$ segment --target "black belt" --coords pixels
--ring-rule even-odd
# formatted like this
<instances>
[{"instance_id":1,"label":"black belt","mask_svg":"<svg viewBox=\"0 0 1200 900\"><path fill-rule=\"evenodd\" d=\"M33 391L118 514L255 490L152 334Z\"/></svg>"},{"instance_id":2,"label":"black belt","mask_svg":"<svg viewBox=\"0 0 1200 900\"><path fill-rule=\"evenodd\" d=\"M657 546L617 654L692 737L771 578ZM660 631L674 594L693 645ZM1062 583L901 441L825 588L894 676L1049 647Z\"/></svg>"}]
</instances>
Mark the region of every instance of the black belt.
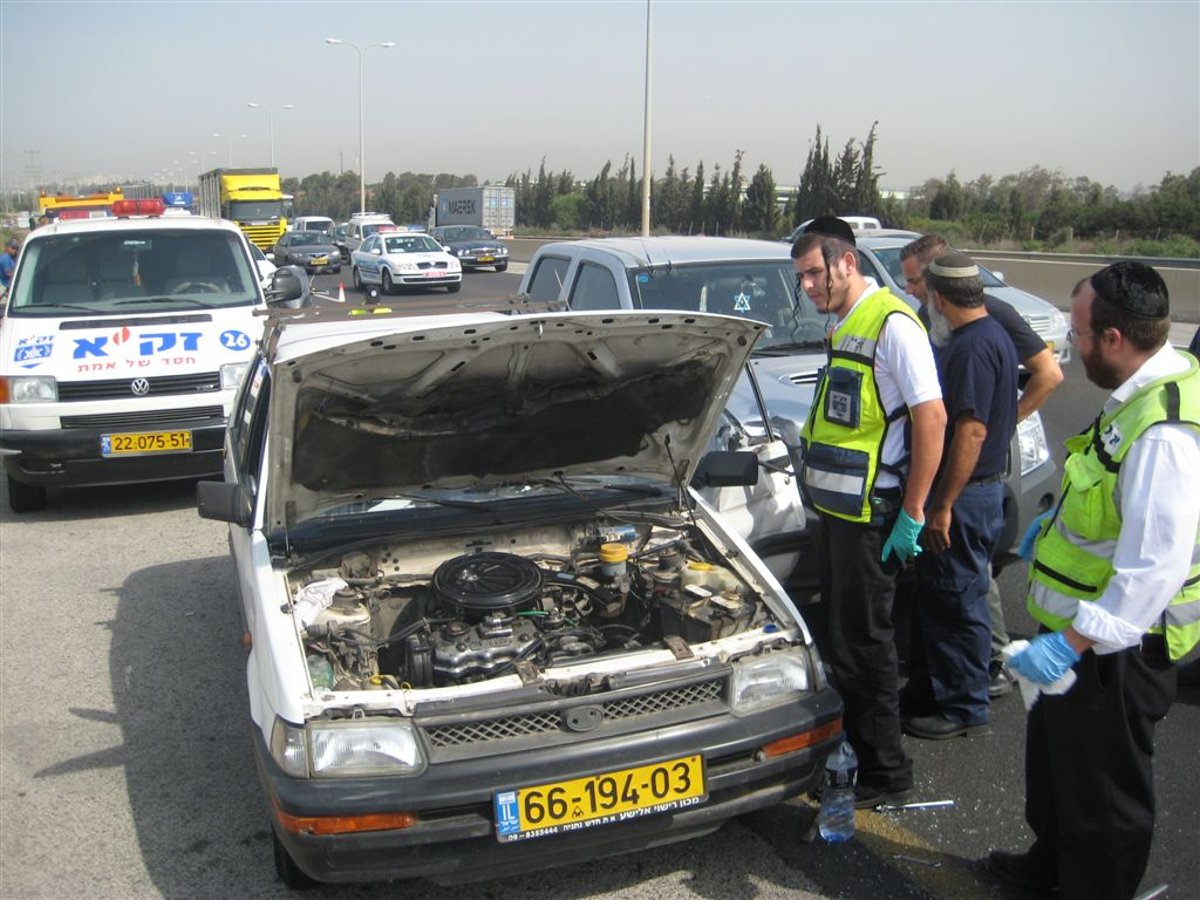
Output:
<instances>
[{"instance_id":1,"label":"black belt","mask_svg":"<svg viewBox=\"0 0 1200 900\"><path fill-rule=\"evenodd\" d=\"M984 476L968 480L966 484L970 486L986 485L1003 481L1006 477L1006 473L1002 471L988 476Z\"/></svg>"}]
</instances>

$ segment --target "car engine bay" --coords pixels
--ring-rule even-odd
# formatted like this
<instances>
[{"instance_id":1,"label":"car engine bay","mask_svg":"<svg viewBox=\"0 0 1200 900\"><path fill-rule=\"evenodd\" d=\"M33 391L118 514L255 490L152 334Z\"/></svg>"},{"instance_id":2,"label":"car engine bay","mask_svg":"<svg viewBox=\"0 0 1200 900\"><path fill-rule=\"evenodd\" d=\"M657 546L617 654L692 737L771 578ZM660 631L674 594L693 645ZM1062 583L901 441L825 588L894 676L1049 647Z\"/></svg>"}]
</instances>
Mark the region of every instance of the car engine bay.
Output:
<instances>
[{"instance_id":1,"label":"car engine bay","mask_svg":"<svg viewBox=\"0 0 1200 900\"><path fill-rule=\"evenodd\" d=\"M448 554L446 540L376 545L347 551L290 574L291 609L298 619L313 690L345 691L446 687L513 674L521 665L542 670L583 658L712 641L777 622L757 589L724 561L722 553L690 522L664 525L661 516L631 524L543 526L459 544Z\"/></svg>"}]
</instances>

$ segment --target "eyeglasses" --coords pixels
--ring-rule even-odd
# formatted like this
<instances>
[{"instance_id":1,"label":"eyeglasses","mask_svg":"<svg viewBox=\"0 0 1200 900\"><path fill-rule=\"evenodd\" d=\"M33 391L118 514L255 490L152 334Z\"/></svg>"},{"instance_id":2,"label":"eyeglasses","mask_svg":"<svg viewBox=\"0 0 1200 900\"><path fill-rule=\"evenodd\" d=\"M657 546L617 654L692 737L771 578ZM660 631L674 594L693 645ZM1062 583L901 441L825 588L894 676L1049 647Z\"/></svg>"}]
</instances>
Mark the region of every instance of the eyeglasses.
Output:
<instances>
[{"instance_id":1,"label":"eyeglasses","mask_svg":"<svg viewBox=\"0 0 1200 900\"><path fill-rule=\"evenodd\" d=\"M1067 332L1066 338L1069 344L1076 347L1079 335L1084 334L1092 334L1095 332L1086 329L1080 330L1070 328Z\"/></svg>"}]
</instances>

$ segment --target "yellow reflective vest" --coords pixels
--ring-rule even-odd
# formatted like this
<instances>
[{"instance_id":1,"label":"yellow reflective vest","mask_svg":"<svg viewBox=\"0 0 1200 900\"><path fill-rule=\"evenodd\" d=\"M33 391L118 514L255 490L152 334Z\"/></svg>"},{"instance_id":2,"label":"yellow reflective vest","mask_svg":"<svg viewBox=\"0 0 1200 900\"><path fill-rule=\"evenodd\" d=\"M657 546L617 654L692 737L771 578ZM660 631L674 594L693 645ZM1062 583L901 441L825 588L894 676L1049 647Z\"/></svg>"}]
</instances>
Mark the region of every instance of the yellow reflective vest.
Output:
<instances>
[{"instance_id":1,"label":"yellow reflective vest","mask_svg":"<svg viewBox=\"0 0 1200 900\"><path fill-rule=\"evenodd\" d=\"M875 378L874 363L878 340L888 316L904 315L922 324L910 307L884 287L861 298L838 328L827 365L819 379L810 414L801 432L803 455L801 486L809 502L819 511L854 522L869 522L872 517L872 492L880 469L888 469L902 475L901 466L883 466L879 457L890 424L906 416L909 408L902 404L894 410L885 410Z\"/></svg>"},{"instance_id":2,"label":"yellow reflective vest","mask_svg":"<svg viewBox=\"0 0 1200 900\"><path fill-rule=\"evenodd\" d=\"M1112 561L1121 528L1121 515L1114 499L1120 466L1131 445L1148 428L1161 423L1183 423L1200 430L1200 367L1190 355L1188 371L1156 380L1140 389L1112 412L1101 415L1091 427L1065 442L1069 455L1065 463L1061 497L1057 511L1043 527L1035 545L1035 556L1031 566L1027 608L1033 617L1053 630L1060 631L1072 623L1080 601L1093 601L1103 594L1114 572ZM1198 529L1190 567L1183 584L1151 632L1165 634L1169 657L1179 659L1200 642L1200 533Z\"/></svg>"}]
</instances>

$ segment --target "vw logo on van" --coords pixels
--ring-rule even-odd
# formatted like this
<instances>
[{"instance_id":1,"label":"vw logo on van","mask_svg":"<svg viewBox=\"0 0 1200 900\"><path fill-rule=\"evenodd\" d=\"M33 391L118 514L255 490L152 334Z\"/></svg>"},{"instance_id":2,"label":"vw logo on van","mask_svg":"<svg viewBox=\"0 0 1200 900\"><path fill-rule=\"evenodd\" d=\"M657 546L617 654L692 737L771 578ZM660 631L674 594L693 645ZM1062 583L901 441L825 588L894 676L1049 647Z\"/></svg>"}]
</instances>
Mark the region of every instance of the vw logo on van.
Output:
<instances>
[{"instance_id":1,"label":"vw logo on van","mask_svg":"<svg viewBox=\"0 0 1200 900\"><path fill-rule=\"evenodd\" d=\"M144 396L148 394L150 389L150 385L148 380L144 378L135 378L130 384L130 388L132 393L137 396Z\"/></svg>"}]
</instances>

